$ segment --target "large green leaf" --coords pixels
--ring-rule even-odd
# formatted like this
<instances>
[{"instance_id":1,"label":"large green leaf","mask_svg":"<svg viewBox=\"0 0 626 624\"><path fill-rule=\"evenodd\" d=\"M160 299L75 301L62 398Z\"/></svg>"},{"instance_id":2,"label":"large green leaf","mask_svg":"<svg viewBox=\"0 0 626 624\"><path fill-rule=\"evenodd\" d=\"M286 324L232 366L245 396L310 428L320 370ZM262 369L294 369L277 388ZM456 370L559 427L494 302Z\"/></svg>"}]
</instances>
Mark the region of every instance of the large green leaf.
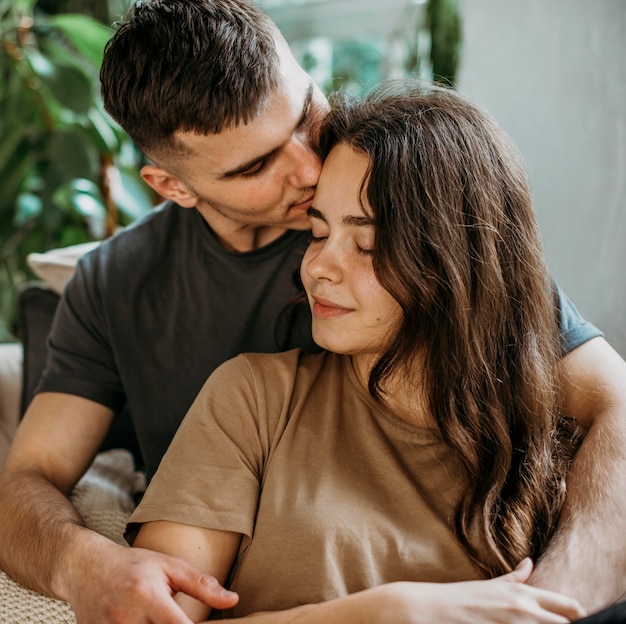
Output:
<instances>
[{"instance_id":1,"label":"large green leaf","mask_svg":"<svg viewBox=\"0 0 626 624\"><path fill-rule=\"evenodd\" d=\"M18 154L11 166L6 167L3 176L2 182L0 185L0 204L2 211L11 209L12 203L17 195L23 187L25 181L38 164L38 160L39 154L34 151L26 151Z\"/></svg>"},{"instance_id":2,"label":"large green leaf","mask_svg":"<svg viewBox=\"0 0 626 624\"><path fill-rule=\"evenodd\" d=\"M57 189L54 193L52 198L55 205L62 210L71 214L72 212L85 218L94 219L105 221L107 216L106 211L99 188L92 181L84 179L73 180Z\"/></svg>"},{"instance_id":3,"label":"large green leaf","mask_svg":"<svg viewBox=\"0 0 626 624\"><path fill-rule=\"evenodd\" d=\"M449 86L454 86L460 60L462 39L462 24L457 0L429 0L427 6L427 20L431 37L431 48L430 55L432 64L433 74L436 81L445 83Z\"/></svg>"},{"instance_id":4,"label":"large green leaf","mask_svg":"<svg viewBox=\"0 0 626 624\"><path fill-rule=\"evenodd\" d=\"M54 77L56 72L56 69L53 63L37 49L32 47L24 47L22 52L28 60L33 73L40 78L48 80Z\"/></svg>"},{"instance_id":5,"label":"large green leaf","mask_svg":"<svg viewBox=\"0 0 626 624\"><path fill-rule=\"evenodd\" d=\"M38 0L3 0L0 4L0 12L4 13L12 9L17 13L22 14L29 13L34 7L37 1Z\"/></svg>"},{"instance_id":6,"label":"large green leaf","mask_svg":"<svg viewBox=\"0 0 626 624\"><path fill-rule=\"evenodd\" d=\"M76 50L95 67L100 68L105 44L109 40L113 33L112 29L102 24L89 16L69 13L51 16L45 20L60 30L61 30Z\"/></svg>"},{"instance_id":7,"label":"large green leaf","mask_svg":"<svg viewBox=\"0 0 626 624\"><path fill-rule=\"evenodd\" d=\"M16 201L16 208L14 220L14 224L18 227L22 226L36 218L42 213L42 201L39 196L31 192L24 192L19 194Z\"/></svg>"},{"instance_id":8,"label":"large green leaf","mask_svg":"<svg viewBox=\"0 0 626 624\"><path fill-rule=\"evenodd\" d=\"M85 228L78 225L69 225L64 228L59 241L59 247L65 247L89 242L93 238L89 235L89 231Z\"/></svg>"},{"instance_id":9,"label":"large green leaf","mask_svg":"<svg viewBox=\"0 0 626 624\"><path fill-rule=\"evenodd\" d=\"M111 29L85 15L69 14L46 16L34 10L37 0L0 0L0 180L0 273L4 270L5 281L0 278L0 326L14 327L16 287L30 275L25 259L28 253L105 236L106 212L100 190L103 158L132 166L131 140L104 112L98 93L99 84L98 75L104 47L112 33ZM123 187L118 193L120 220L130 221L149 209L136 172L120 174ZM24 28L17 39L18 25ZM34 14L34 25L29 21Z\"/></svg>"},{"instance_id":10,"label":"large green leaf","mask_svg":"<svg viewBox=\"0 0 626 624\"><path fill-rule=\"evenodd\" d=\"M6 171L7 164L13 159L22 142L30 134L30 127L25 125L11 124L2 127L2 131L0 134L0 171Z\"/></svg>"},{"instance_id":11,"label":"large green leaf","mask_svg":"<svg viewBox=\"0 0 626 624\"><path fill-rule=\"evenodd\" d=\"M82 131L84 134L84 139L94 146L100 153L110 155L119 152L122 140L129 140L125 134L121 133L111 125L98 106L93 106L87 114L85 122L82 126Z\"/></svg>"},{"instance_id":12,"label":"large green leaf","mask_svg":"<svg viewBox=\"0 0 626 624\"><path fill-rule=\"evenodd\" d=\"M26 48L24 52L34 73L49 89L58 102L64 107L81 114L86 114L92 106L93 97L92 82L88 76L77 67L57 60L53 62L50 56L45 56L37 50Z\"/></svg>"},{"instance_id":13,"label":"large green leaf","mask_svg":"<svg viewBox=\"0 0 626 624\"><path fill-rule=\"evenodd\" d=\"M101 169L98 151L85 142L82 133L77 132L77 128L68 127L59 132L55 132L51 139L49 151L49 160L47 168L57 182L55 188L76 178L84 178L96 181L100 179Z\"/></svg>"},{"instance_id":14,"label":"large green leaf","mask_svg":"<svg viewBox=\"0 0 626 624\"><path fill-rule=\"evenodd\" d=\"M123 167L117 166L117 175L111 186L111 196L114 203L118 209L128 220L133 221L143 216L152 209L154 204L152 191L143 180L137 170L130 167Z\"/></svg>"}]
</instances>

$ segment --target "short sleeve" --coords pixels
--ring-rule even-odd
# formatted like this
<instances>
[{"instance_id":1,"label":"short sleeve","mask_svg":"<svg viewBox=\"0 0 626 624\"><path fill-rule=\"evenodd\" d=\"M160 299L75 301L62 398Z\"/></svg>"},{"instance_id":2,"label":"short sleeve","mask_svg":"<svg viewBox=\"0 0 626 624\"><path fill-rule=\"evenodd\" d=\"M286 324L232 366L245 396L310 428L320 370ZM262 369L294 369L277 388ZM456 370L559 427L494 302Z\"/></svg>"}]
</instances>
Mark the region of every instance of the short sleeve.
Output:
<instances>
[{"instance_id":1,"label":"short sleeve","mask_svg":"<svg viewBox=\"0 0 626 624\"><path fill-rule=\"evenodd\" d=\"M105 317L98 270L101 247L80 259L75 274L66 287L56 312L48 342L48 359L42 379L36 391L60 392L80 396L104 405L116 411L120 410L125 400L124 394L112 348L108 325Z\"/></svg>"},{"instance_id":2,"label":"short sleeve","mask_svg":"<svg viewBox=\"0 0 626 624\"><path fill-rule=\"evenodd\" d=\"M593 338L603 336L603 333L591 323L585 320L576 307L566 294L562 291L558 285L554 282L554 286L557 297L557 301L559 316L559 324L561 351L563 357L574 350L581 345Z\"/></svg>"},{"instance_id":3,"label":"short sleeve","mask_svg":"<svg viewBox=\"0 0 626 624\"><path fill-rule=\"evenodd\" d=\"M240 356L218 367L208 379L184 419L138 507L130 519L126 537L131 542L139 524L150 521L165 520L207 528L237 532L251 537L257 510L264 459L267 451L259 433L259 419L253 375L245 358Z\"/></svg>"}]
</instances>

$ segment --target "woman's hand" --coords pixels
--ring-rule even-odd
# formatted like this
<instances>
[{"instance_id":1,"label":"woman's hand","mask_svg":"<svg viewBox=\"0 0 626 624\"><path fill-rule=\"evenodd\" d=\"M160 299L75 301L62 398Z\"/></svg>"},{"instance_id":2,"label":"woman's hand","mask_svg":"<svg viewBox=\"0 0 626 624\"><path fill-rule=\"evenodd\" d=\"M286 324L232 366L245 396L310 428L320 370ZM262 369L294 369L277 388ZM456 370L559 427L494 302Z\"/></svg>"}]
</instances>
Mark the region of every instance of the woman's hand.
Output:
<instances>
[{"instance_id":1,"label":"woman's hand","mask_svg":"<svg viewBox=\"0 0 626 624\"><path fill-rule=\"evenodd\" d=\"M586 613L576 600L553 592L525 585L534 567L530 559L524 559L513 572L490 580L449 583L421 583L399 582L381 586L367 591L380 593L381 613L387 615L379 623L414 624L429 622L463 623L544 624L560 624L584 617Z\"/></svg>"},{"instance_id":2,"label":"woman's hand","mask_svg":"<svg viewBox=\"0 0 626 624\"><path fill-rule=\"evenodd\" d=\"M382 585L323 603L304 605L285 611L257 613L229 621L233 623L286 624L296 621L300 624L472 624L479 622L483 624L562 624L586 616L585 612L575 600L549 591L535 588L525 584L533 569L531 559L524 559L513 572L494 579L452 583L397 582Z\"/></svg>"}]
</instances>

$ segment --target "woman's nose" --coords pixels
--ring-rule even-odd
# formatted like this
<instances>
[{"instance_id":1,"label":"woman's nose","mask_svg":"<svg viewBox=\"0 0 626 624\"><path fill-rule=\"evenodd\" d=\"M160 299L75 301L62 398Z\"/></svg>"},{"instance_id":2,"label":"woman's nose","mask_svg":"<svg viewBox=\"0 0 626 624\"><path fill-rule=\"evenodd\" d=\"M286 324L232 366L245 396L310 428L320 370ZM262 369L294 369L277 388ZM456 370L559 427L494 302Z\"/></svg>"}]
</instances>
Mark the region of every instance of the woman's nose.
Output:
<instances>
[{"instance_id":1,"label":"woman's nose","mask_svg":"<svg viewBox=\"0 0 626 624\"><path fill-rule=\"evenodd\" d=\"M319 248L313 250L309 250L305 257L305 269L309 276L316 280L325 280L333 282L340 281L342 273L338 255L328 243L328 238L323 241L314 242L313 245Z\"/></svg>"}]
</instances>

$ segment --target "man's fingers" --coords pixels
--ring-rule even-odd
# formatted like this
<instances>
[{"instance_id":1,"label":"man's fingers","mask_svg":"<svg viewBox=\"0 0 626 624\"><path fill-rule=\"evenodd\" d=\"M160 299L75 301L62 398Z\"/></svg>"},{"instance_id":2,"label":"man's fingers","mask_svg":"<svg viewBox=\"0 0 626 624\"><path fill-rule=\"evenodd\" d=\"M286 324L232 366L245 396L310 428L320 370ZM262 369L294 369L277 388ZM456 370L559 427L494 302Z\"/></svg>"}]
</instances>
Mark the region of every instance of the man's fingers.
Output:
<instances>
[{"instance_id":1,"label":"man's fingers","mask_svg":"<svg viewBox=\"0 0 626 624\"><path fill-rule=\"evenodd\" d=\"M169 600L164 601L160 601L156 598L149 604L153 615L149 615L142 605L135 605L131 608L124 608L122 607L114 609L107 621L119 624L156 624L168 622L166 624L193 624L193 622L170 596Z\"/></svg>"},{"instance_id":2,"label":"man's fingers","mask_svg":"<svg viewBox=\"0 0 626 624\"><path fill-rule=\"evenodd\" d=\"M211 607L218 609L226 609L236 605L239 599L238 594L226 589L213 577L202 573L185 562L181 564L181 560L176 560L175 564L170 571L170 577L173 588L199 600Z\"/></svg>"}]
</instances>

